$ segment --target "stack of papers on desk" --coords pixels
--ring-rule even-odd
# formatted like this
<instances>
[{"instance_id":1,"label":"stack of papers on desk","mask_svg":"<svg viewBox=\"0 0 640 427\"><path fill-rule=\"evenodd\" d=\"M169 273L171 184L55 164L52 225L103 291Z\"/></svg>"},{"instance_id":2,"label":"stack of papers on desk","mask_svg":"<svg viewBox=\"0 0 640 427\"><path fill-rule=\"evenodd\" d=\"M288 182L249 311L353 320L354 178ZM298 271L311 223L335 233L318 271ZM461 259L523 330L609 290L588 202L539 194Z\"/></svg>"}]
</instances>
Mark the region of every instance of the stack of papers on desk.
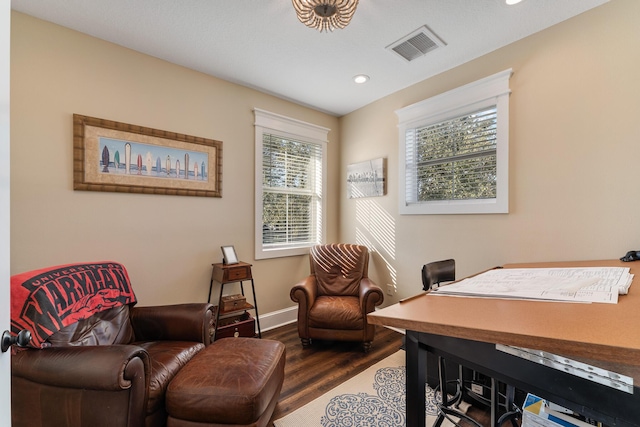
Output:
<instances>
[{"instance_id":1,"label":"stack of papers on desk","mask_svg":"<svg viewBox=\"0 0 640 427\"><path fill-rule=\"evenodd\" d=\"M493 269L473 277L448 285L442 286L432 291L433 295L443 295L498 298L544 300L551 301L617 303L619 294L626 294L634 277L629 272L629 268L621 267L586 267L584 268L555 268Z\"/></svg>"}]
</instances>

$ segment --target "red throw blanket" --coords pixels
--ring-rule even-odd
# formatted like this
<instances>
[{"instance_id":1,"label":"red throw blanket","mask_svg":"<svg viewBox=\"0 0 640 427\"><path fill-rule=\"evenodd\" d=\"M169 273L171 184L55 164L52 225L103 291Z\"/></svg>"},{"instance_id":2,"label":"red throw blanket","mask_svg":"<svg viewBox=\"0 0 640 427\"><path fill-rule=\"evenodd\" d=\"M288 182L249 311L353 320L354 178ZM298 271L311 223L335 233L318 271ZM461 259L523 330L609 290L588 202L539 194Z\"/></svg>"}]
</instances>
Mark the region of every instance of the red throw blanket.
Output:
<instances>
[{"instance_id":1,"label":"red throw blanket","mask_svg":"<svg viewBox=\"0 0 640 427\"><path fill-rule=\"evenodd\" d=\"M104 262L72 264L46 268L18 274L11 277L11 330L15 334L24 329L30 330L32 337L30 345L37 348L45 348L47 338L57 331L79 320L88 318L94 314L117 306L136 303L136 298L131 287L129 276L124 266L116 262L102 261Z\"/></svg>"}]
</instances>

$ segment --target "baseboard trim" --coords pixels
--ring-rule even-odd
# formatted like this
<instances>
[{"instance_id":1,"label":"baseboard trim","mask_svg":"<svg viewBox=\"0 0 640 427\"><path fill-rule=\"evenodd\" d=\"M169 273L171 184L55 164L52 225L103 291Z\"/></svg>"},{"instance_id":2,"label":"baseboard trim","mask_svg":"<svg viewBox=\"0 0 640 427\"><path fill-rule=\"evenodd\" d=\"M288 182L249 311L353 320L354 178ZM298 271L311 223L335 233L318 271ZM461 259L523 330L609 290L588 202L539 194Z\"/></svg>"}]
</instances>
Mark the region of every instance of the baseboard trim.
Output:
<instances>
[{"instance_id":1,"label":"baseboard trim","mask_svg":"<svg viewBox=\"0 0 640 427\"><path fill-rule=\"evenodd\" d=\"M260 328L262 332L277 328L297 321L297 315L298 307L294 306L286 309L279 310L265 314L260 314Z\"/></svg>"},{"instance_id":2,"label":"baseboard trim","mask_svg":"<svg viewBox=\"0 0 640 427\"><path fill-rule=\"evenodd\" d=\"M288 308L260 315L260 323L261 331L267 331L296 322L297 320L297 316L298 306L294 306ZM406 330L393 327L387 326L386 327L402 334L406 334Z\"/></svg>"}]
</instances>

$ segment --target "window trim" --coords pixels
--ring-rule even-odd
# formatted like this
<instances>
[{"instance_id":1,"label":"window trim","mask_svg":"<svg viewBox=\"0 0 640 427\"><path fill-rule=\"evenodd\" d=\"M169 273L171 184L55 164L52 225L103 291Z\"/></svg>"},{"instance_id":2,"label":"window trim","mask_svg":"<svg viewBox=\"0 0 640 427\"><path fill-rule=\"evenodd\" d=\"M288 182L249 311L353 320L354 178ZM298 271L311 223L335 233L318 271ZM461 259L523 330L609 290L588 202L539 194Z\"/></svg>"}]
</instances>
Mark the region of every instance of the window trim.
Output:
<instances>
[{"instance_id":1,"label":"window trim","mask_svg":"<svg viewBox=\"0 0 640 427\"><path fill-rule=\"evenodd\" d=\"M263 238L262 230L263 198L263 184L262 180L263 162L262 154L263 146L263 133L269 133L309 143L318 144L322 147L322 171L321 186L320 239L322 244L326 239L326 199L327 177L327 156L328 134L330 129L256 108L254 108L255 120L254 124L255 130L255 211L254 223L255 239L255 260L308 254L308 248L314 244L294 244L284 247L265 249L262 244Z\"/></svg>"},{"instance_id":2,"label":"window trim","mask_svg":"<svg viewBox=\"0 0 640 427\"><path fill-rule=\"evenodd\" d=\"M399 118L399 214L464 214L509 213L509 175L508 171L509 153L509 96L511 92L509 88L509 79L513 73L512 68L394 111ZM497 158L497 197L493 199L433 201L409 204L406 199L406 143L405 138L407 131L468 114L478 109L493 105L497 108L497 120L496 150Z\"/></svg>"}]
</instances>

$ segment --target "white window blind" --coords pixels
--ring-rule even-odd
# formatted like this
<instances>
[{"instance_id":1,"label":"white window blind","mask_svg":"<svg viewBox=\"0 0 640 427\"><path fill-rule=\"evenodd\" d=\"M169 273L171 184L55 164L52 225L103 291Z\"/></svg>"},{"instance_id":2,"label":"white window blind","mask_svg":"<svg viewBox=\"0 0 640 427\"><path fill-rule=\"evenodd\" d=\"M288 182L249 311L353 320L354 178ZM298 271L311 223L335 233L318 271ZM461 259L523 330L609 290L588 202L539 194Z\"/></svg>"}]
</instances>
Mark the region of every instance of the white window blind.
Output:
<instances>
[{"instance_id":1,"label":"white window blind","mask_svg":"<svg viewBox=\"0 0 640 427\"><path fill-rule=\"evenodd\" d=\"M327 136L329 129L254 108L255 116L255 139L256 143L255 164L256 170L255 201L255 259L270 258L306 254L309 247L324 242L325 230L325 205Z\"/></svg>"},{"instance_id":2,"label":"white window blind","mask_svg":"<svg viewBox=\"0 0 640 427\"><path fill-rule=\"evenodd\" d=\"M265 133L263 137L263 165L262 169L263 183L263 212L262 216L263 230L262 242L265 248L303 244L309 245L319 243L322 230L320 222L315 219L321 217L322 171L322 147L318 144L304 142Z\"/></svg>"},{"instance_id":3,"label":"white window blind","mask_svg":"<svg viewBox=\"0 0 640 427\"><path fill-rule=\"evenodd\" d=\"M497 108L493 106L475 112L431 125L408 130L406 135L407 163L416 165L407 169L406 186L406 197L408 204L427 201L491 199L496 197L496 148Z\"/></svg>"}]
</instances>

